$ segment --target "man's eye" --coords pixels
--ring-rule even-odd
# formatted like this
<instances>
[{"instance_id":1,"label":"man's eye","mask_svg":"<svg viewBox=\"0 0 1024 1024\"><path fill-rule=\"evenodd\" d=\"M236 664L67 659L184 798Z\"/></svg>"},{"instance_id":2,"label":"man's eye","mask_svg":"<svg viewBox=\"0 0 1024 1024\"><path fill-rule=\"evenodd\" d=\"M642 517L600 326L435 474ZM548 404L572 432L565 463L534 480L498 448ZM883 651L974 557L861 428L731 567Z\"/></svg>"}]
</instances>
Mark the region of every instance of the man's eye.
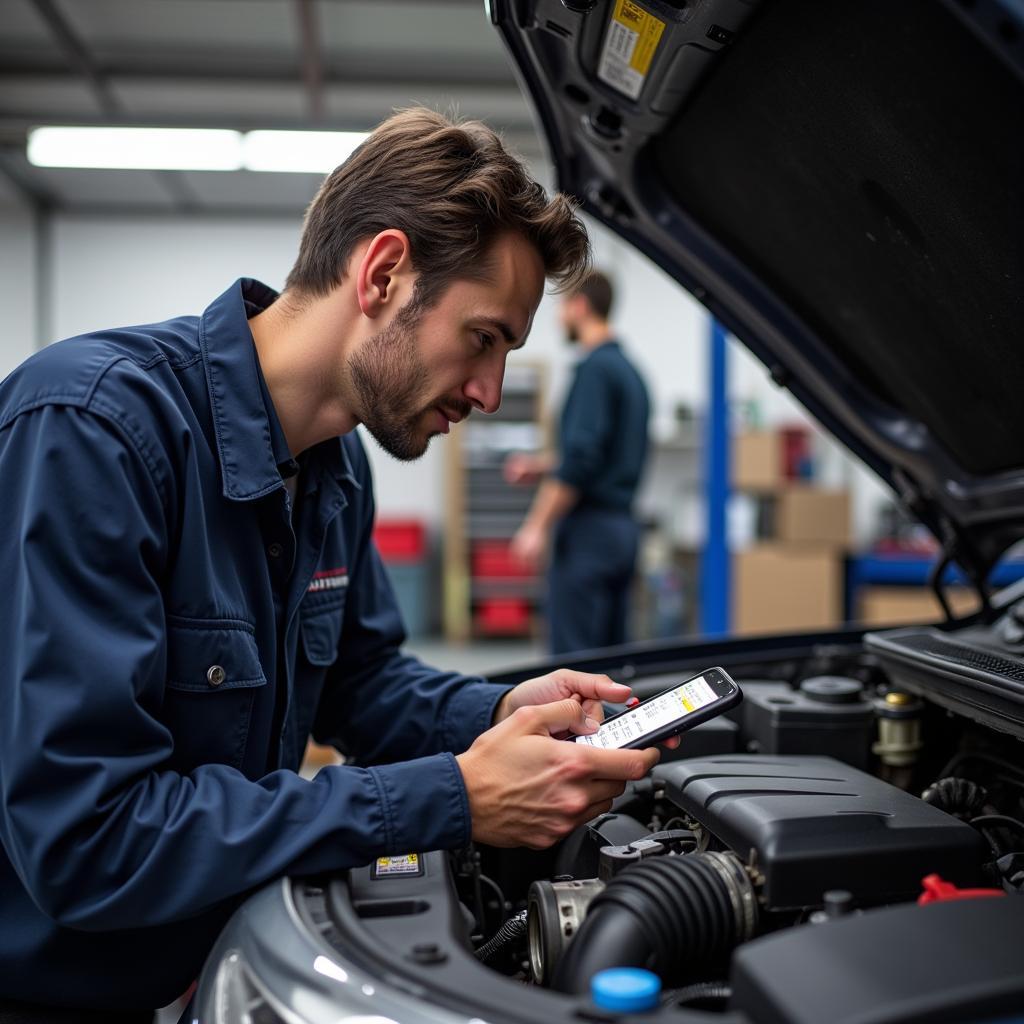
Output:
<instances>
[{"instance_id":1,"label":"man's eye","mask_svg":"<svg viewBox=\"0 0 1024 1024\"><path fill-rule=\"evenodd\" d=\"M486 332L481 331L477 331L476 334L481 346L486 349L493 345L494 339L492 335Z\"/></svg>"}]
</instances>

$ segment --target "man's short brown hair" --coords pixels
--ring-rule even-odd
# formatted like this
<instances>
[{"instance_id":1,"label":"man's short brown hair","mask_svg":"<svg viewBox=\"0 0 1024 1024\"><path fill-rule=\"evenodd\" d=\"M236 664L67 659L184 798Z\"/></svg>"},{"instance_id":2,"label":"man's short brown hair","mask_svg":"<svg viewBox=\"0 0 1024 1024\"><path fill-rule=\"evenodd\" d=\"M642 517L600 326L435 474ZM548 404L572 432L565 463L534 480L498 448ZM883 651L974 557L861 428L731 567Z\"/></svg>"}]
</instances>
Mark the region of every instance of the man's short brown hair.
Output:
<instances>
[{"instance_id":1,"label":"man's short brown hair","mask_svg":"<svg viewBox=\"0 0 1024 1024\"><path fill-rule=\"evenodd\" d=\"M457 122L423 107L400 111L380 124L346 161L327 176L307 212L298 257L285 286L300 294L325 295L341 281L348 260L358 242L391 227L404 231L410 241L413 268L418 272L416 300L428 306L456 279L486 279L487 259L495 239L507 232L518 232L538 250L546 275L561 290L573 287L589 267L590 247L586 231L567 196L556 194L550 199L490 128L478 121Z\"/></svg>"},{"instance_id":2,"label":"man's short brown hair","mask_svg":"<svg viewBox=\"0 0 1024 1024\"><path fill-rule=\"evenodd\" d=\"M614 290L610 280L605 274L598 270L591 270L570 291L570 297L580 295L585 298L593 313L602 320L608 320L614 300Z\"/></svg>"}]
</instances>

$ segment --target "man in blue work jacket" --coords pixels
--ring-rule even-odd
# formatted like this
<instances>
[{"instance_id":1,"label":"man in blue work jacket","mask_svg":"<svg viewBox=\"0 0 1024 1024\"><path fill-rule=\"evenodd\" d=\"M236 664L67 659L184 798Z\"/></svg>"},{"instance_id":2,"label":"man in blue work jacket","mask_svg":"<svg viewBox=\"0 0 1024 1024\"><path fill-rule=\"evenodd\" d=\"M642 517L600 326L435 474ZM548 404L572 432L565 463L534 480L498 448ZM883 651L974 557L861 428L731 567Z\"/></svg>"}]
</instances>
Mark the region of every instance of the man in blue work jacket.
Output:
<instances>
[{"instance_id":1,"label":"man in blue work jacket","mask_svg":"<svg viewBox=\"0 0 1024 1024\"><path fill-rule=\"evenodd\" d=\"M512 551L522 563L538 569L549 549L547 612L550 648L553 655L620 644L626 641L629 599L638 549L639 529L631 510L647 456L650 401L644 381L617 341L609 320L614 297L611 281L600 271L592 271L563 297L560 313L567 339L583 349L560 419L558 456L519 454L508 458L504 474L511 483L529 483L544 478L526 518L512 541Z\"/></svg>"},{"instance_id":2,"label":"man in blue work jacket","mask_svg":"<svg viewBox=\"0 0 1024 1024\"><path fill-rule=\"evenodd\" d=\"M395 601L370 537L375 507L366 457L353 428L362 422L388 452L409 460L469 412L497 410L506 358L528 335L546 276L564 286L587 264L586 233L563 196L549 199L487 128L412 109L387 120L323 185L307 215L299 255L281 296L252 279L235 282L200 315L65 340L32 357L0 385L0 813L0 1013L4 1021L141 1021L187 988L228 914L250 892L282 874L339 871L391 853L483 843L545 847L598 812L657 760L657 751L607 751L552 738L596 729L601 699L622 701L630 691L602 676L561 671L510 689L430 668L399 652L404 636ZM305 780L297 772L308 734L345 752L350 760Z\"/></svg>"}]
</instances>

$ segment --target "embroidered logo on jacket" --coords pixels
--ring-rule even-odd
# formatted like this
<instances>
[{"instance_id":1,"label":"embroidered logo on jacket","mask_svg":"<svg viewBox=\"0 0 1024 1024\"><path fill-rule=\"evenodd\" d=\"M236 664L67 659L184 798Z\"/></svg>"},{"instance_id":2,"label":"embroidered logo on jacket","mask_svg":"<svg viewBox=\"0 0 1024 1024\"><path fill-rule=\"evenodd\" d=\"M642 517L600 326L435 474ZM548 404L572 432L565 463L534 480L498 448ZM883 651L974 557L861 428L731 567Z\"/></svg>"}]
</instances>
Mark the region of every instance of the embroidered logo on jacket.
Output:
<instances>
[{"instance_id":1,"label":"embroidered logo on jacket","mask_svg":"<svg viewBox=\"0 0 1024 1024\"><path fill-rule=\"evenodd\" d=\"M349 582L347 566L316 572L308 588L308 592L316 592L347 587Z\"/></svg>"}]
</instances>

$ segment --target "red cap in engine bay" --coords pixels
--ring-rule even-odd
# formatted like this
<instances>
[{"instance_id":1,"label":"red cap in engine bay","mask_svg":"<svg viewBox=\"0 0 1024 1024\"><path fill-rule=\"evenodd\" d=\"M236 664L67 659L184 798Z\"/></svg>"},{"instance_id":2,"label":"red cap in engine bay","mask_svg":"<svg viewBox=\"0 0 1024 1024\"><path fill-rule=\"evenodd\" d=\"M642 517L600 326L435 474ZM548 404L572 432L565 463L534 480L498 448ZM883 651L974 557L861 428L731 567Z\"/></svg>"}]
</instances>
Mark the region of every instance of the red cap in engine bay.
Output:
<instances>
[{"instance_id":1,"label":"red cap in engine bay","mask_svg":"<svg viewBox=\"0 0 1024 1024\"><path fill-rule=\"evenodd\" d=\"M919 896L917 901L918 905L925 905L936 902L965 899L985 898L1006 895L1003 890L991 888L959 888L952 883L946 881L937 874L931 874L922 879L922 885L924 892Z\"/></svg>"}]
</instances>

